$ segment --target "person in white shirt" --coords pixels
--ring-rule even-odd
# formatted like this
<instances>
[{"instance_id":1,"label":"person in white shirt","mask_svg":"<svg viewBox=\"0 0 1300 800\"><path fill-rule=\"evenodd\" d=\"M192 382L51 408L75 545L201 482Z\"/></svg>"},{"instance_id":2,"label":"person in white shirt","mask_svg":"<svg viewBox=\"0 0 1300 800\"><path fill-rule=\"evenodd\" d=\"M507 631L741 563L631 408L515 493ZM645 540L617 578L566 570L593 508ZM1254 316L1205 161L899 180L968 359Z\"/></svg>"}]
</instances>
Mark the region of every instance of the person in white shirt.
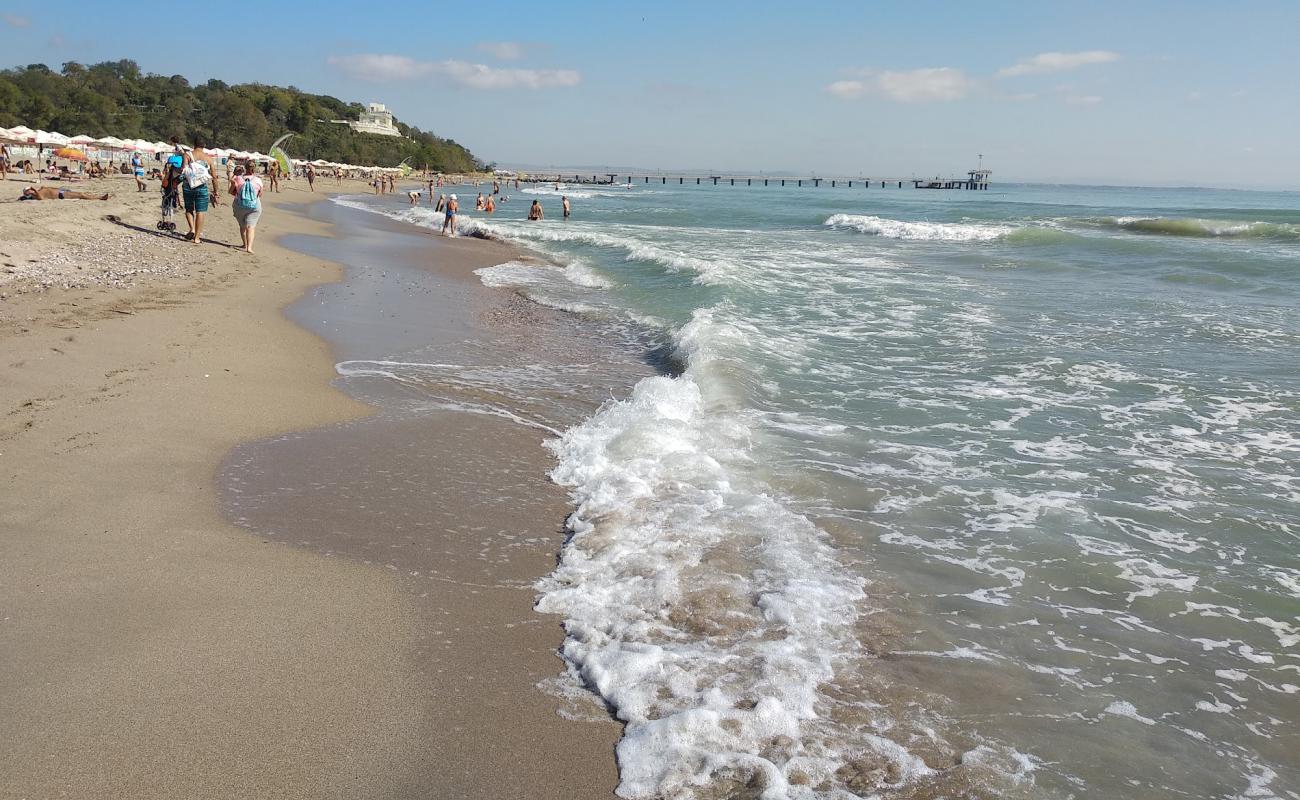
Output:
<instances>
[{"instance_id":1,"label":"person in white shirt","mask_svg":"<svg viewBox=\"0 0 1300 800\"><path fill-rule=\"evenodd\" d=\"M182 195L186 219L189 230L187 237L197 244L201 243L204 214L209 210L211 173L207 162L195 158L192 150L184 155L182 171Z\"/></svg>"}]
</instances>

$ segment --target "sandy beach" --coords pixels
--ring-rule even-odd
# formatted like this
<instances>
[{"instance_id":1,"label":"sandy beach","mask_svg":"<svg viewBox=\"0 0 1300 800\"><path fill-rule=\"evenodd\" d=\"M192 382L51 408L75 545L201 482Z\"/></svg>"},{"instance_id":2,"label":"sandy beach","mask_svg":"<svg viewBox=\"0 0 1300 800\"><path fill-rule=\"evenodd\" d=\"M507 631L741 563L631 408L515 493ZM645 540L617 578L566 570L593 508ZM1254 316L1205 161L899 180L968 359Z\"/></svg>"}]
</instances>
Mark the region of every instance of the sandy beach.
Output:
<instances>
[{"instance_id":1,"label":"sandy beach","mask_svg":"<svg viewBox=\"0 0 1300 800\"><path fill-rule=\"evenodd\" d=\"M373 551L398 548L372 516L328 514L329 526L310 524L323 506L305 494L240 527L221 514L217 472L239 445L315 428L343 443L373 410L330 386L335 355L323 340L285 318L281 310L315 285L340 279L339 266L276 245L278 236L329 238L332 228L302 212L315 199L295 184L267 201L255 257L230 246L239 239L226 204L209 214L208 243L199 247L155 232L157 191L136 194L129 179L112 179L112 200L0 204L0 331L4 352L0 385L0 454L5 487L0 494L0 776L2 797L608 797L616 781L612 749L620 728L610 721L575 722L555 714L559 702L535 687L560 671L558 621L534 614L532 582L551 567L562 536L565 495L547 482L540 438L491 420L443 420L418 435L475 458L475 481L459 486L429 464L415 479L444 481L449 490L425 504L448 520L448 535L426 546L438 566L402 570ZM429 239L427 267L468 285L471 270L501 256L493 243ZM326 465L318 436L311 447L275 450L274 479ZM385 475L401 467L399 454L366 465L357 474ZM10 201L25 183L0 183L0 199ZM483 496L518 498L484 507ZM454 528L472 510L475 526Z\"/></svg>"}]
</instances>

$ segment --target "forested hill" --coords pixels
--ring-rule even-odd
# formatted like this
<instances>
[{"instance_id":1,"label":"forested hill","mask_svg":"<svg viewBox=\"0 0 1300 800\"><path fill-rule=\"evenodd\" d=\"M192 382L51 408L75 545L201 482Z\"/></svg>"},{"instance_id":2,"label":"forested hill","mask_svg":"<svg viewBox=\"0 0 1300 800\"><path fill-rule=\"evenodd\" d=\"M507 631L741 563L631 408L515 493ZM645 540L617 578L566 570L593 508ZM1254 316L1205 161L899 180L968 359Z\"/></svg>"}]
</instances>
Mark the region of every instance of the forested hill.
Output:
<instances>
[{"instance_id":1,"label":"forested hill","mask_svg":"<svg viewBox=\"0 0 1300 800\"><path fill-rule=\"evenodd\" d=\"M61 72L40 64L0 71L0 127L26 126L75 136L81 134L164 141L175 135L188 142L199 138L209 146L265 151L279 136L291 132L296 135L284 144L291 156L364 165L395 166L405 159L417 169L425 166L444 172L472 171L482 165L466 148L454 142L397 122L405 138L356 133L347 126L329 122L335 119L357 119L364 106L360 103L347 103L329 96L308 94L297 89L257 84L230 85L215 79L194 87L185 77L144 74L133 60L122 60L86 66L75 62L63 63Z\"/></svg>"}]
</instances>

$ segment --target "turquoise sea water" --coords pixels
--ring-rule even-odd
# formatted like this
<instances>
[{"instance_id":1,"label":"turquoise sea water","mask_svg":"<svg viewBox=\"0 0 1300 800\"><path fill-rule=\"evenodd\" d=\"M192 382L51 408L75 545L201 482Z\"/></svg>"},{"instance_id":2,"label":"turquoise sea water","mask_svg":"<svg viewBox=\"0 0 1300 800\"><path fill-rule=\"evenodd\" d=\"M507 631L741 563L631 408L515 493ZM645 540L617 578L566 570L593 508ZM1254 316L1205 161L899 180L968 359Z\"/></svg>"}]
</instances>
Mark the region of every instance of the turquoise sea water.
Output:
<instances>
[{"instance_id":1,"label":"turquoise sea water","mask_svg":"<svg viewBox=\"0 0 1300 800\"><path fill-rule=\"evenodd\" d=\"M1300 797L1300 244L1300 193L996 185L988 192L637 185L515 188L492 220L471 210L462 223L526 245L543 256L481 270L482 281L662 342L673 366L585 419L535 419L555 431L556 480L573 491L573 533L555 573L540 584L539 610L564 618L571 676L629 724L618 751L623 797ZM341 200L418 225L440 225L429 206L408 208L402 195ZM519 219L540 198L550 218L538 224ZM559 220L559 194L571 197L574 219ZM478 190L459 186L463 209Z\"/></svg>"}]
</instances>

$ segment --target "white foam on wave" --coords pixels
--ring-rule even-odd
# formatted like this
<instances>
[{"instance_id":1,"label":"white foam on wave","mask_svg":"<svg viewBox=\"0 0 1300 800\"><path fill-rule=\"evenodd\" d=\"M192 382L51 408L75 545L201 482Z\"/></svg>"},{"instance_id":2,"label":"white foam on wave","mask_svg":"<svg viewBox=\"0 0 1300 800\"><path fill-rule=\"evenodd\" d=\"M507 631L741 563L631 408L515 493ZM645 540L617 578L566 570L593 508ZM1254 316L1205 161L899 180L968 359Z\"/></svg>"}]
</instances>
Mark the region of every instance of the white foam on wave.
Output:
<instances>
[{"instance_id":1,"label":"white foam on wave","mask_svg":"<svg viewBox=\"0 0 1300 800\"><path fill-rule=\"evenodd\" d=\"M834 214L825 221L824 225L835 228L854 230L861 233L894 239L930 241L993 241L1014 232L1015 228L1007 226L969 223L942 223L902 221L868 215Z\"/></svg>"},{"instance_id":2,"label":"white foam on wave","mask_svg":"<svg viewBox=\"0 0 1300 800\"><path fill-rule=\"evenodd\" d=\"M512 224L504 220L467 219L463 223L463 230L480 231L489 235L519 242L572 243L614 249L624 252L626 261L640 261L656 264L672 272L695 272L697 284L723 284L726 276L740 271L738 265L724 257L709 258L685 253L673 246L645 241L612 230L610 225L599 226L579 223L567 224L542 222Z\"/></svg>"},{"instance_id":3,"label":"white foam on wave","mask_svg":"<svg viewBox=\"0 0 1300 800\"><path fill-rule=\"evenodd\" d=\"M625 401L613 402L551 444L559 462L551 477L569 489L576 508L568 521L571 532L556 570L539 584L538 610L562 615L567 636L561 652L575 673L607 702L627 728L617 748L621 797L684 796L722 776L750 775L767 787L763 797L785 797L798 790L789 778L836 783L836 770L865 751L890 761L905 779L930 772L928 767L893 741L863 731L843 729L826 714L820 687L834 681L837 668L861 656L854 628L864 600L863 581L845 569L824 532L780 502L752 473L754 433L710 375L726 332L706 309L679 333L679 349L689 361L683 376L642 379Z\"/></svg>"},{"instance_id":4,"label":"white foam on wave","mask_svg":"<svg viewBox=\"0 0 1300 800\"><path fill-rule=\"evenodd\" d=\"M696 275L695 282L701 284L722 284L728 277L742 271L738 264L720 254L714 257L704 257L683 252L678 247L641 240L605 225L599 226L581 223L537 222L514 221L502 218L491 219L462 213L458 218L457 230L462 234L480 234L524 244L535 243L573 243L620 250L625 253L625 260L656 264L671 272L690 272ZM444 216L425 206L402 206L385 208L362 201L364 195L331 197L337 205L377 214L433 230L441 230ZM576 284L586 279L594 283L603 279L588 268L578 266L572 276Z\"/></svg>"}]
</instances>

